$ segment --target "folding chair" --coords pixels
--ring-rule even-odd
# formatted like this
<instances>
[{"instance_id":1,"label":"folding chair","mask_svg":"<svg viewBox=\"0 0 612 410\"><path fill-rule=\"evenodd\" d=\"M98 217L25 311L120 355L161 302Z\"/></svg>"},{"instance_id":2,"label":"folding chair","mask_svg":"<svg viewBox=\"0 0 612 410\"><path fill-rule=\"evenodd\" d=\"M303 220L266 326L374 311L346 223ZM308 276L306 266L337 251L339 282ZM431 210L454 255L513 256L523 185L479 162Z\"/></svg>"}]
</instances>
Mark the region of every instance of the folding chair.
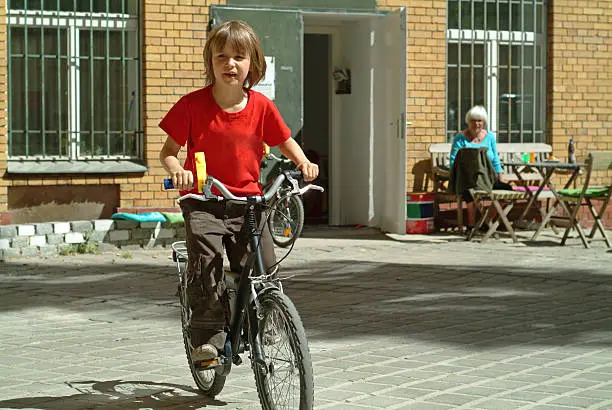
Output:
<instances>
[{"instance_id":1,"label":"folding chair","mask_svg":"<svg viewBox=\"0 0 612 410\"><path fill-rule=\"evenodd\" d=\"M448 193L447 191L450 172L448 165L450 150L450 144L444 143L430 145L429 150L431 157L431 178L433 185L433 190L435 199L434 208L434 218L437 224L439 222L440 206L441 203L455 203L456 219L453 221L444 221L456 226L460 232L463 228L463 214L462 199L460 195Z\"/></svg>"},{"instance_id":2,"label":"folding chair","mask_svg":"<svg viewBox=\"0 0 612 410\"><path fill-rule=\"evenodd\" d=\"M527 194L519 191L499 190L486 191L482 190L472 190L471 188L470 192L481 212L481 217L468 235L467 240L471 240L485 223L488 225L488 229L480 241L485 242L490 236L496 233L501 221L515 243L519 241L508 218L508 215L517 200L526 200ZM491 205L485 206L482 202L489 201Z\"/></svg>"},{"instance_id":3,"label":"folding chair","mask_svg":"<svg viewBox=\"0 0 612 410\"><path fill-rule=\"evenodd\" d=\"M612 151L606 152L593 152L589 154L585 162L586 168L583 187L579 189L562 189L557 191L559 195L557 199L564 202L568 205L569 216L565 217L555 216L555 222L562 221L566 222L566 229L560 245L565 245L567 239L571 230L575 229L586 248L590 247L589 242L580 225L578 218L578 213L582 205L586 205L594 219L594 224L588 237L591 241L597 230L601 233L605 242L608 247L612 247L611 243L606 234L604 226L601 219L604 214L611 197L612 191L612 179L609 174L604 176L605 180L605 184L596 186L591 184L592 175L592 171L612 171ZM598 212L594 206L591 200L601 200L602 204Z\"/></svg>"}]
</instances>

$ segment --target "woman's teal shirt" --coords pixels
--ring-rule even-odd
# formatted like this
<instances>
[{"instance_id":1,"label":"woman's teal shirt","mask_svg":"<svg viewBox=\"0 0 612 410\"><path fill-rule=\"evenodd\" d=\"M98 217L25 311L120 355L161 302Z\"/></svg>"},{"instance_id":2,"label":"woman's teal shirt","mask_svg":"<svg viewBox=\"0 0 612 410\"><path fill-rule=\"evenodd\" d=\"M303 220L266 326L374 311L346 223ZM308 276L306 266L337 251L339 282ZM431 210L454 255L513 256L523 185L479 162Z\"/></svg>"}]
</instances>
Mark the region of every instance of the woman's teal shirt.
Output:
<instances>
[{"instance_id":1,"label":"woman's teal shirt","mask_svg":"<svg viewBox=\"0 0 612 410\"><path fill-rule=\"evenodd\" d=\"M497 149L496 140L495 136L492 132L488 131L485 137L480 143L476 144L469 141L465 136L463 132L458 133L454 138L451 148L450 157L450 168L452 168L455 158L459 149L466 147L471 148L487 147L487 154L493 165L495 172L499 174L502 173L502 168Z\"/></svg>"}]
</instances>

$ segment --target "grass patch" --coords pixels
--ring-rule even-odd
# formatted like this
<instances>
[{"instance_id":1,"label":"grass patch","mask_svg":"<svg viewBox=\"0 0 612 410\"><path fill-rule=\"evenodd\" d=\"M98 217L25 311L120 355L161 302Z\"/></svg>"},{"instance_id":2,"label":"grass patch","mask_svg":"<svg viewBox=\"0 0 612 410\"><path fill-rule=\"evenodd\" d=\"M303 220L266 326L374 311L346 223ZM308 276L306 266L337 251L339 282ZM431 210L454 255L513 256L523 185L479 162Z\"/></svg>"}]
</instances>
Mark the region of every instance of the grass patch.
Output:
<instances>
[{"instance_id":1,"label":"grass patch","mask_svg":"<svg viewBox=\"0 0 612 410\"><path fill-rule=\"evenodd\" d=\"M127 251L123 251L119 253L118 256L123 259L132 259L132 254L129 252Z\"/></svg>"},{"instance_id":2,"label":"grass patch","mask_svg":"<svg viewBox=\"0 0 612 410\"><path fill-rule=\"evenodd\" d=\"M86 243L73 244L63 247L59 249L59 254L63 256L75 255L80 254L96 254L100 253L99 247L98 243L88 242L84 242Z\"/></svg>"}]
</instances>

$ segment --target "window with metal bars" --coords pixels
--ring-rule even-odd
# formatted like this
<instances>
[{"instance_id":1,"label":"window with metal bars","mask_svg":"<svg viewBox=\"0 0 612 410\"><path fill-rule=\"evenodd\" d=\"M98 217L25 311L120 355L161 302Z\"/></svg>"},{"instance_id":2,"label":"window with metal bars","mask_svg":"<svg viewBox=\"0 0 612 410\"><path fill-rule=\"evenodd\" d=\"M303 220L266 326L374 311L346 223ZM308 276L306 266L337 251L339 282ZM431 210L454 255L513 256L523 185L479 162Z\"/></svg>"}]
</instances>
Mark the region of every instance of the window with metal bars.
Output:
<instances>
[{"instance_id":1,"label":"window with metal bars","mask_svg":"<svg viewBox=\"0 0 612 410\"><path fill-rule=\"evenodd\" d=\"M91 159L138 160L143 158L141 108L141 80L140 1L124 0L9 0L7 14L8 33L9 117L8 154L10 160L32 160L75 161Z\"/></svg>"},{"instance_id":2,"label":"window with metal bars","mask_svg":"<svg viewBox=\"0 0 612 410\"><path fill-rule=\"evenodd\" d=\"M447 12L447 139L451 140L456 133L465 128L465 114L473 105L484 105L489 115L488 129L496 133L498 142L546 142L546 38L547 10L545 0L449 0Z\"/></svg>"}]
</instances>

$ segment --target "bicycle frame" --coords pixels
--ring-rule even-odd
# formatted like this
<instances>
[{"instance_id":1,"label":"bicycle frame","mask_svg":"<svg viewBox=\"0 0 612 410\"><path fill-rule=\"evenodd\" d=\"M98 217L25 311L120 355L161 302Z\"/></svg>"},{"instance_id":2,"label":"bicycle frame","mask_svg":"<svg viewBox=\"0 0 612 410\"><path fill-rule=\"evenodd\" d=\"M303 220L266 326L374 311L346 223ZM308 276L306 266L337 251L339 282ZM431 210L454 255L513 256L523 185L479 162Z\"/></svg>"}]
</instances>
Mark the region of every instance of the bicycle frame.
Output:
<instances>
[{"instance_id":1,"label":"bicycle frame","mask_svg":"<svg viewBox=\"0 0 612 410\"><path fill-rule=\"evenodd\" d=\"M240 345L242 330L246 312L252 312L248 308L252 296L256 304L258 292L254 285L250 275L251 270L255 272L256 276L266 277L265 266L264 268L262 251L260 245L260 235L255 218L257 205L255 202L247 202L247 208L245 216L245 222L249 243L251 247L251 254L246 263L240 277L238 290L236 296L236 311L232 318L232 322L230 325L230 337L232 361L235 365L240 359L237 352L238 352ZM250 317L248 322L251 327L252 334L256 336L257 342L255 346L252 345L254 357L258 360L262 360L264 353L260 346L260 338L257 327L257 321ZM279 289L279 287L268 282L268 286L273 286Z\"/></svg>"},{"instance_id":2,"label":"bicycle frame","mask_svg":"<svg viewBox=\"0 0 612 410\"><path fill-rule=\"evenodd\" d=\"M244 218L244 222L251 251L244 268L240 275L239 286L236 296L236 311L232 318L228 340L226 340L226 358L237 365L242 362L238 353L240 347L242 328L246 314L254 311L248 308L251 302L255 303L255 311L259 309L257 297L261 292L269 288L277 289L282 292L282 286L278 280L269 280L273 274L266 274L260 242L261 234L258 229L256 218L257 212L269 202L274 201L283 183L288 180L292 188L286 195L302 195L310 189L322 190L323 188L310 184L300 189L298 183L293 177L301 175L301 171L283 171L262 195L243 197L236 197L221 183L211 176L207 177L205 186L203 188L203 195L190 193L180 197L178 201L188 198L207 201L217 201L228 200L242 203L246 203L247 207ZM256 362L261 362L265 357L261 345L261 340L258 330L256 317L247 316L251 334L255 336L255 346L252 346L252 354ZM254 272L256 277L261 277L261 289L256 289L250 272ZM218 196L211 191L213 186L218 189L222 196ZM171 181L165 180L164 184L167 189L172 187ZM231 350L228 353L228 346Z\"/></svg>"}]
</instances>

